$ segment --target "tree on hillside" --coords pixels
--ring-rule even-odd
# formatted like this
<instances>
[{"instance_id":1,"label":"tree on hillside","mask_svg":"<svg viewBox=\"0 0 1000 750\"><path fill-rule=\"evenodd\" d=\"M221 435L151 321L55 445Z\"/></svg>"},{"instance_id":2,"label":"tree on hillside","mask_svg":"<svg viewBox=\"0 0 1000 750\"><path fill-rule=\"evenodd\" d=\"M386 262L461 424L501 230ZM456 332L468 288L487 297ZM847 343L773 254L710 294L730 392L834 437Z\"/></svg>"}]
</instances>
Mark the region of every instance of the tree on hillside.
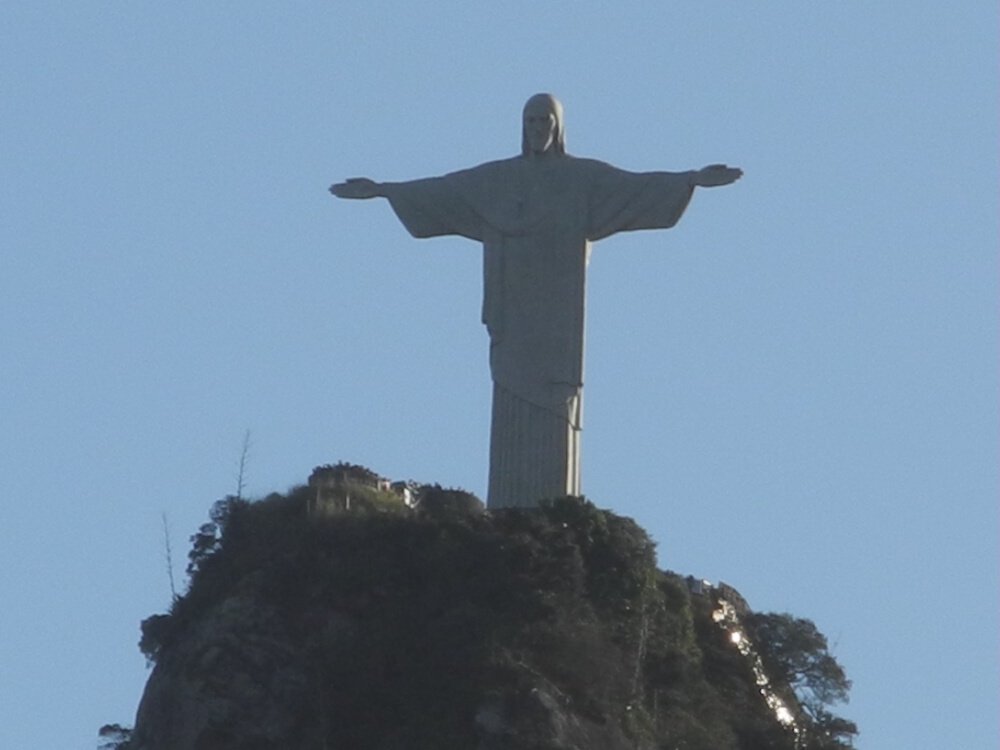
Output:
<instances>
[{"instance_id":1,"label":"tree on hillside","mask_svg":"<svg viewBox=\"0 0 1000 750\"><path fill-rule=\"evenodd\" d=\"M750 614L745 622L757 647L766 672L773 682L786 684L794 691L804 715L808 750L821 750L853 747L853 738L859 731L854 723L835 715L829 710L831 706L848 702L851 682L838 662L829 652L827 640L811 620L775 613Z\"/></svg>"}]
</instances>

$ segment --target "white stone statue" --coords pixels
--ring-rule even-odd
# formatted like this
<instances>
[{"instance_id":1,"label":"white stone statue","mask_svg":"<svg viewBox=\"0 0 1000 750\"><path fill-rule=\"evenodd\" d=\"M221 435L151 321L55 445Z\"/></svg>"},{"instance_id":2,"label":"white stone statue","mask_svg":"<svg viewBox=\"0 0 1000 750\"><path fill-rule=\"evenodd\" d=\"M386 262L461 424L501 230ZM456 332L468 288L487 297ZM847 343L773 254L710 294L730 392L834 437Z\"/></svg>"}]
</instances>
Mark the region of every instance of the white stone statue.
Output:
<instances>
[{"instance_id":1,"label":"white stone statue","mask_svg":"<svg viewBox=\"0 0 1000 750\"><path fill-rule=\"evenodd\" d=\"M488 508L536 506L541 499L580 494L580 435L582 427L585 285L590 243L621 231L671 227L679 220L695 188L726 185L742 177L741 170L718 164L683 173L656 172L630 173L596 160L571 157L565 151L563 107L552 95L539 94L530 98L523 109L522 155L437 177L390 184L357 177L329 188L339 198L387 198L402 223L415 238L458 235L483 243L484 252L484 297L482 318L490 337L490 366L494 384L488 498Z\"/></svg>"}]
</instances>

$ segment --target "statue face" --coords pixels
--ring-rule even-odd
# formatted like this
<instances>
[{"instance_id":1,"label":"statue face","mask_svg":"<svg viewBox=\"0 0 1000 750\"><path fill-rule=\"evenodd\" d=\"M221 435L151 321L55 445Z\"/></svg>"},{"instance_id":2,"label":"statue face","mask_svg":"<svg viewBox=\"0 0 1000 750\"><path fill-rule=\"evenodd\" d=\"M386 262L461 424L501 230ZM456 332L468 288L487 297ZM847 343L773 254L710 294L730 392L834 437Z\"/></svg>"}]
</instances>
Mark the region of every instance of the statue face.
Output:
<instances>
[{"instance_id":1,"label":"statue face","mask_svg":"<svg viewBox=\"0 0 1000 750\"><path fill-rule=\"evenodd\" d=\"M524 113L524 130L528 146L532 153L540 154L549 151L555 142L557 125L556 117L550 108L543 106L529 106Z\"/></svg>"}]
</instances>

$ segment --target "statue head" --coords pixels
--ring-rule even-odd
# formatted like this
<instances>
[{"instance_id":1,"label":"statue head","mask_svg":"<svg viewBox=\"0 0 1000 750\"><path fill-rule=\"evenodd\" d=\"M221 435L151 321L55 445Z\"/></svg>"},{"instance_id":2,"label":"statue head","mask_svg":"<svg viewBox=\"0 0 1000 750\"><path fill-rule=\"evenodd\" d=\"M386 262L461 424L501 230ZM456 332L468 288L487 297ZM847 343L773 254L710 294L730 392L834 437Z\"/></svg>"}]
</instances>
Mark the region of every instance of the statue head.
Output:
<instances>
[{"instance_id":1,"label":"statue head","mask_svg":"<svg viewBox=\"0 0 1000 750\"><path fill-rule=\"evenodd\" d=\"M522 129L522 156L551 152L560 155L565 154L565 144L563 110L561 103L551 94L541 93L530 97L523 108Z\"/></svg>"}]
</instances>

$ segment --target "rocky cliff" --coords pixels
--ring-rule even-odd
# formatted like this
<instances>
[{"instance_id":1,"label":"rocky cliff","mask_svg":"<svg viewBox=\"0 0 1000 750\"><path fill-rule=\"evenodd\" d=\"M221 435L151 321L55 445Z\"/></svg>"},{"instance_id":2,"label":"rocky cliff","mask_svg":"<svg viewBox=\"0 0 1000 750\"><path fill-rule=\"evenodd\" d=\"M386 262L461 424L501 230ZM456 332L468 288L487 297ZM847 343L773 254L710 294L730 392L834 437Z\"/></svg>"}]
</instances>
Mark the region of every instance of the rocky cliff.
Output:
<instances>
[{"instance_id":1,"label":"rocky cliff","mask_svg":"<svg viewBox=\"0 0 1000 750\"><path fill-rule=\"evenodd\" d=\"M193 539L190 588L167 613L144 621L142 649L155 664L140 705L134 729L109 745L134 750L324 750L652 750L661 748L753 750L802 746L793 724L778 722L751 665L718 621L718 590L689 586L680 577L656 570L653 543L635 523L576 499L559 500L539 510L486 513L469 495L430 488L417 511L376 493L343 514L307 515L308 487L253 503L230 499L214 508L212 520Z\"/></svg>"}]
</instances>

